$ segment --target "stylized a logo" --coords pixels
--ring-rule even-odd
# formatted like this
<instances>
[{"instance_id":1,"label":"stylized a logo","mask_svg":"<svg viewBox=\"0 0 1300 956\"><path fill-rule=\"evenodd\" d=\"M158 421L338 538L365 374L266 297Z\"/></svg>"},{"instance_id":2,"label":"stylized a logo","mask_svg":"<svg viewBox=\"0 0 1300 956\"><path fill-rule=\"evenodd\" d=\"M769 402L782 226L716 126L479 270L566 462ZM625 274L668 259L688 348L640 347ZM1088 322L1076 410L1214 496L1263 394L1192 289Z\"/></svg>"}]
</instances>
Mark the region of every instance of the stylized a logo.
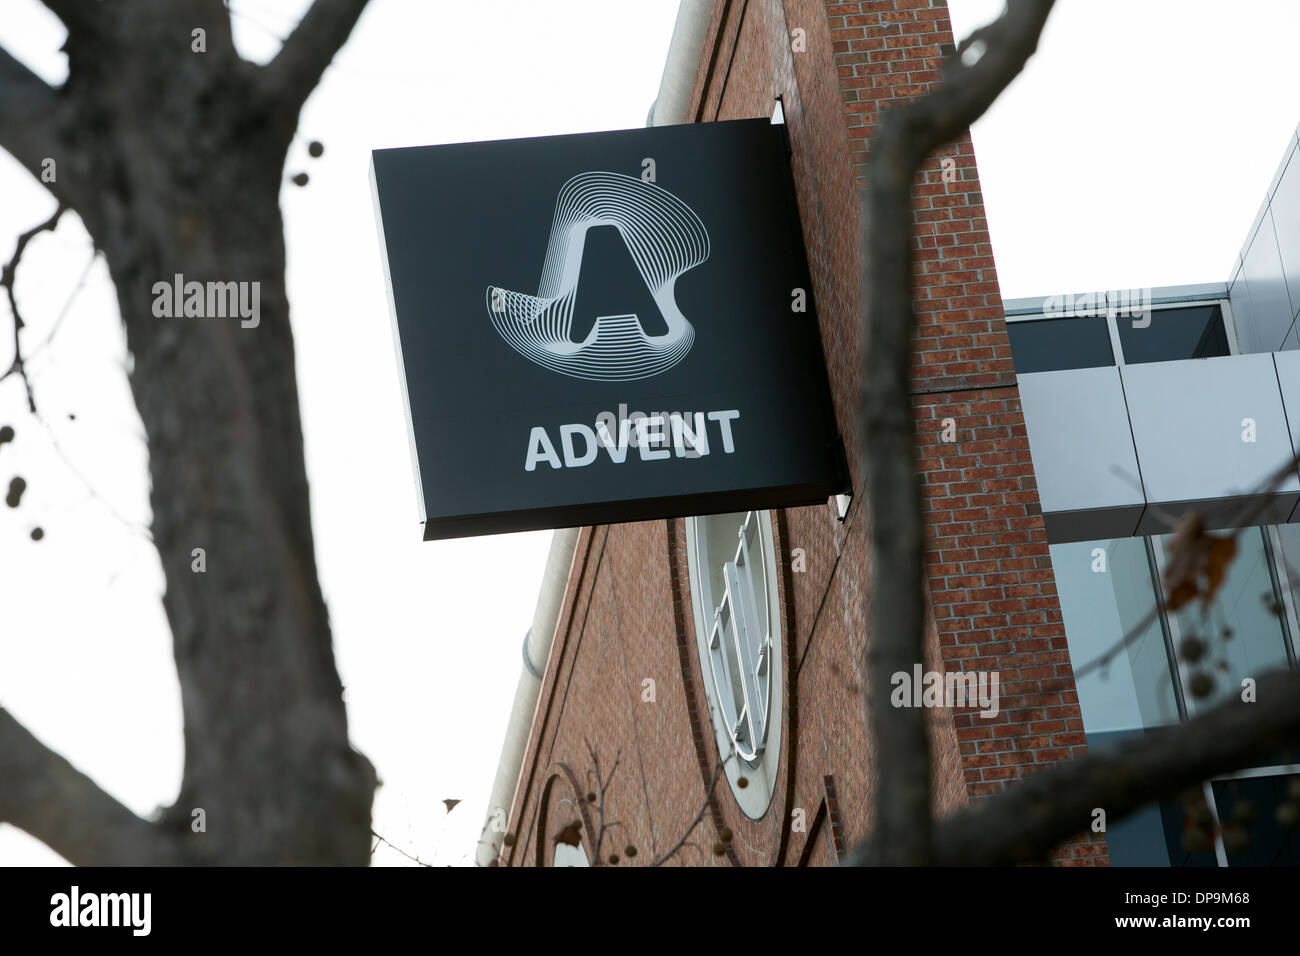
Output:
<instances>
[{"instance_id":1,"label":"stylized a logo","mask_svg":"<svg viewBox=\"0 0 1300 956\"><path fill-rule=\"evenodd\" d=\"M488 286L486 299L493 326L508 344L531 361L562 374L594 381L627 381L655 376L680 363L694 343L695 329L675 305L674 288L677 277L709 258L709 234L694 211L666 190L637 178L616 173L592 171L573 176L560 190L537 296ZM636 314L598 316L589 333L579 342L572 341L574 306L587 231L600 225L617 228L668 329L661 335L648 335Z\"/></svg>"}]
</instances>

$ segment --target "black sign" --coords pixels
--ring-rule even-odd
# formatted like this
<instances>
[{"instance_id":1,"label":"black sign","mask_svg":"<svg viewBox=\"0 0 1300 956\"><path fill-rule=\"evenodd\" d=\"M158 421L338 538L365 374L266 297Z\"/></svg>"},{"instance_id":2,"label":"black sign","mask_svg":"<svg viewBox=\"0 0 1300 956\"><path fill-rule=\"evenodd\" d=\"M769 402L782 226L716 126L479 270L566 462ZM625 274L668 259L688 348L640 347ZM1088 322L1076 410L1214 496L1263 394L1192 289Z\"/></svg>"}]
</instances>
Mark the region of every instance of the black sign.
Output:
<instances>
[{"instance_id":1,"label":"black sign","mask_svg":"<svg viewBox=\"0 0 1300 956\"><path fill-rule=\"evenodd\" d=\"M782 126L750 120L625 131L374 151L372 171L423 503L426 539L820 503L846 487L843 453L835 430Z\"/></svg>"}]
</instances>

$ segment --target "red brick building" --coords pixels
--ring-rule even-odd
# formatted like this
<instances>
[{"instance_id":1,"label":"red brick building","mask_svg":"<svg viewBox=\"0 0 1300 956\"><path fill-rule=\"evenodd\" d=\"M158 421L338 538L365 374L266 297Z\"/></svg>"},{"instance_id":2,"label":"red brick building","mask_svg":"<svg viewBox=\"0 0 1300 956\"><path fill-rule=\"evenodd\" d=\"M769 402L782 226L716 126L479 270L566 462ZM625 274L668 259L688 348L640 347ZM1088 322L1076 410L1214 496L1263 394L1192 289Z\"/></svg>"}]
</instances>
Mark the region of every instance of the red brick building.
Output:
<instances>
[{"instance_id":1,"label":"red brick building","mask_svg":"<svg viewBox=\"0 0 1300 956\"><path fill-rule=\"evenodd\" d=\"M1300 403L1300 238L1289 225L1300 212L1300 139L1293 138L1229 282L1090 297L1002 302L970 136L931 156L914 185L916 352L912 389L925 502L930 630L924 671L999 677L993 698L930 708L935 812L943 816L1045 767L1198 712L1269 666L1295 666L1300 614L1300 479L1273 494L1232 573L1215 673L1189 649L1204 625L1160 605L1173 518L1195 508L1213 528L1231 526L1243 493L1300 447L1300 431L1287 429L1286 396ZM873 759L861 691L868 624L867 518L861 494L813 507L557 531L478 857L479 864L544 865L590 863L597 829L593 752L604 776L620 761L605 795L606 819L620 822L600 848L601 860L641 864L661 858L703 813L703 821L674 861L690 865L832 865L866 835L872 817ZM861 303L858 195L882 112L930 90L954 41L944 0L684 0L651 124L770 117L779 97L834 406L855 490L863 488L856 433ZM1195 834L1190 809L1174 802L1151 806L1097 834L1082 833L1053 854L1062 865L1296 865L1296 849L1284 823L1248 842L1232 829L1262 806L1286 820L1300 791L1300 755L1280 758L1203 785L1215 829ZM1146 610L1145 630L1116 659L1117 677L1080 667L1110 653ZM1242 415L1276 421L1266 450ZM576 822L581 845L572 849L555 836ZM719 760L726 771L705 801Z\"/></svg>"},{"instance_id":2,"label":"red brick building","mask_svg":"<svg viewBox=\"0 0 1300 956\"><path fill-rule=\"evenodd\" d=\"M929 534L928 582L935 612L926 669L999 669L1002 711L993 719L942 709L933 712L936 806L944 814L1046 764L1084 752L1079 703L1071 690L1039 695L1040 685L1071 674L971 142L965 137L930 160L915 187L918 353L913 385ZM711 720L692 603L687 523L681 519L581 529L576 540L509 814L501 865L551 865L558 831L581 817L584 855L591 854L595 809L577 798L592 789L589 741L606 773L616 757L621 761L606 796L607 815L622 822L602 847L603 858L635 844L639 863L658 857L676 842L699 812L721 751ZM944 0L833 3L820 0L722 0L683 7L654 123L768 117L780 97L830 382L855 488L862 488L854 417L858 383L861 290L857 190L870 160L870 139L882 111L930 89L953 38ZM842 521L835 503L770 513L782 675L770 707L779 758L764 774L767 808L741 808L740 772L718 781L712 806L679 861L692 865L829 865L865 835L870 820L872 760L860 691L866 634L867 542L864 497L856 495ZM1105 860L1105 843L1079 842L1059 852L1069 863ZM678 82L681 115L662 114L674 79ZM710 852L723 826L735 834L724 857ZM956 419L957 441L938 441L944 418Z\"/></svg>"}]
</instances>

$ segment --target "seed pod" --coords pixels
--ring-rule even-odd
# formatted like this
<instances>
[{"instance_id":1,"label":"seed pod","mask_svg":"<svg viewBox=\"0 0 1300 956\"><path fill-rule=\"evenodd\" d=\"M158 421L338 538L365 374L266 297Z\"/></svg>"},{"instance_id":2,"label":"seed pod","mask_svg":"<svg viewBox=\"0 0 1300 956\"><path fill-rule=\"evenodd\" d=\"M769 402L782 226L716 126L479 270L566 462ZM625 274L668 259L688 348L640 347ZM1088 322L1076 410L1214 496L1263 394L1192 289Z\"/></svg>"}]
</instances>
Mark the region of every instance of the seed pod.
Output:
<instances>
[{"instance_id":1,"label":"seed pod","mask_svg":"<svg viewBox=\"0 0 1300 956\"><path fill-rule=\"evenodd\" d=\"M1189 636L1182 643L1180 649L1180 655L1188 662L1194 663L1204 657L1206 650L1205 643L1195 636Z\"/></svg>"},{"instance_id":2,"label":"seed pod","mask_svg":"<svg viewBox=\"0 0 1300 956\"><path fill-rule=\"evenodd\" d=\"M10 483L6 499L6 504L11 508L18 508L23 494L27 486L25 479L20 476L15 476Z\"/></svg>"},{"instance_id":3,"label":"seed pod","mask_svg":"<svg viewBox=\"0 0 1300 956\"><path fill-rule=\"evenodd\" d=\"M1199 671L1192 675L1189 681L1188 687L1193 697L1200 699L1208 698L1213 693L1214 687L1214 681L1211 675L1203 671Z\"/></svg>"}]
</instances>

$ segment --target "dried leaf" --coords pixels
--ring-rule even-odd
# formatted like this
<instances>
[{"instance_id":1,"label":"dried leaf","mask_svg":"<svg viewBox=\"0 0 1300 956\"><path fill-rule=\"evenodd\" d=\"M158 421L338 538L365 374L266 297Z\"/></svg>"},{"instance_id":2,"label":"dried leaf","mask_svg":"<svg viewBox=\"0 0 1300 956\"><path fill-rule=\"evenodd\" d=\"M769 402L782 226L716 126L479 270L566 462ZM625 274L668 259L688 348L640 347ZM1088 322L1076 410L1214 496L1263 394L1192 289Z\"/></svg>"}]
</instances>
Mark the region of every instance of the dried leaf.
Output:
<instances>
[{"instance_id":1,"label":"dried leaf","mask_svg":"<svg viewBox=\"0 0 1300 956\"><path fill-rule=\"evenodd\" d=\"M577 822L573 822L562 828L554 838L554 842L558 844L561 843L572 846L579 846L581 841L580 838L581 824Z\"/></svg>"}]
</instances>

